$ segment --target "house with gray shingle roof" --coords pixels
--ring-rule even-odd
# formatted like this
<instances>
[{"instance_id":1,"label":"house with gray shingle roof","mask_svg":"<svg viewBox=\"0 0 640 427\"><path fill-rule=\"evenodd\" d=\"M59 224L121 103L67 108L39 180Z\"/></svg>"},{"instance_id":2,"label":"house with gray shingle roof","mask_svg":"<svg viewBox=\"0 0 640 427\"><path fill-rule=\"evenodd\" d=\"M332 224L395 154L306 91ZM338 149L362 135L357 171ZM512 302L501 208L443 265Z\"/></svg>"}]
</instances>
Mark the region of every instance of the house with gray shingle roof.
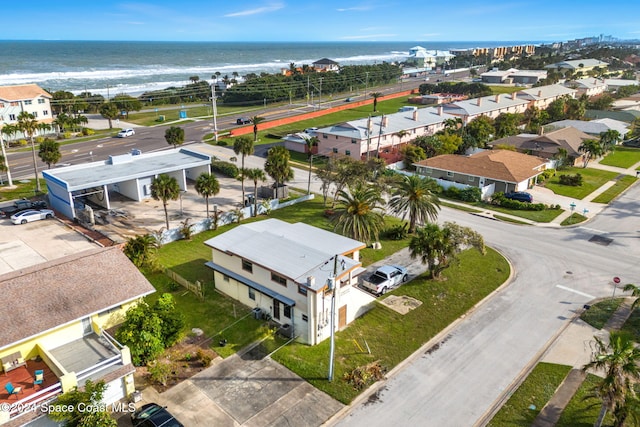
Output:
<instances>
[{"instance_id":1,"label":"house with gray shingle roof","mask_svg":"<svg viewBox=\"0 0 640 427\"><path fill-rule=\"evenodd\" d=\"M444 105L444 112L461 118L465 124L479 116L486 116L494 119L504 113L524 113L529 105L529 100L518 98L518 93L515 92L510 95L500 94L459 101Z\"/></svg>"},{"instance_id":2,"label":"house with gray shingle roof","mask_svg":"<svg viewBox=\"0 0 640 427\"><path fill-rule=\"evenodd\" d=\"M534 106L539 109L546 109L552 102L565 96L572 98L576 98L577 91L576 89L568 88L561 84L556 84L550 85L536 87L519 91L517 96L521 99L526 100L530 102L530 106Z\"/></svg>"},{"instance_id":3,"label":"house with gray shingle roof","mask_svg":"<svg viewBox=\"0 0 640 427\"><path fill-rule=\"evenodd\" d=\"M560 72L570 71L575 73L580 72L585 73L597 67L603 69L605 69L609 64L605 62L595 59L586 58L584 59L571 60L563 61L559 62L545 66L546 69L552 69L556 70Z\"/></svg>"},{"instance_id":4,"label":"house with gray shingle roof","mask_svg":"<svg viewBox=\"0 0 640 427\"><path fill-rule=\"evenodd\" d=\"M0 291L5 302L0 310L0 358L5 377L18 378L22 370L25 378L33 378L36 369L45 371L43 387L25 386L17 401L26 405L48 402L59 394L82 386L88 378L93 381L104 380L107 386L103 398L104 404L110 404L134 392L133 376L134 370L129 349L115 341L105 330L122 322L127 309L137 304L141 298L154 292L154 288L117 246L86 251L0 275ZM0 409L0 424L18 417L22 421L30 421L19 406ZM42 414L24 407L25 412L37 415Z\"/></svg>"}]
</instances>

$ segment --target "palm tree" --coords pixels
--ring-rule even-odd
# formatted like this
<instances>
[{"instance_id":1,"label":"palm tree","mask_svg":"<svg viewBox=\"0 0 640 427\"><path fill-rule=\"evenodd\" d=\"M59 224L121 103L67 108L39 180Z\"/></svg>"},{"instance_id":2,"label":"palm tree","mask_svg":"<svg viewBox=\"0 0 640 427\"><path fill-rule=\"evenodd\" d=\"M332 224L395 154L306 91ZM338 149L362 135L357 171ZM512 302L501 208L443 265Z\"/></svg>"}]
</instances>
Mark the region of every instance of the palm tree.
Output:
<instances>
[{"instance_id":1,"label":"palm tree","mask_svg":"<svg viewBox=\"0 0 640 427\"><path fill-rule=\"evenodd\" d=\"M375 112L377 111L377 107L378 99L382 97L383 95L382 93L378 92L373 92L369 94L371 95L369 96L373 97L373 111Z\"/></svg>"},{"instance_id":2,"label":"palm tree","mask_svg":"<svg viewBox=\"0 0 640 427\"><path fill-rule=\"evenodd\" d=\"M166 226L168 230L170 228L167 207L169 200L176 200L179 198L181 190L175 177L170 176L165 174L161 174L152 180L151 187L151 196L156 200L162 201L165 214Z\"/></svg>"},{"instance_id":3,"label":"palm tree","mask_svg":"<svg viewBox=\"0 0 640 427\"><path fill-rule=\"evenodd\" d=\"M260 116L255 116L251 118L251 120L253 124L254 142L257 142L258 128L258 124L263 122L264 120L265 122L265 118Z\"/></svg>"},{"instance_id":4,"label":"palm tree","mask_svg":"<svg viewBox=\"0 0 640 427\"><path fill-rule=\"evenodd\" d=\"M108 119L109 125L109 129L113 129L112 120L117 119L120 112L117 106L114 103L108 102L101 105L98 110L102 117Z\"/></svg>"},{"instance_id":5,"label":"palm tree","mask_svg":"<svg viewBox=\"0 0 640 427\"><path fill-rule=\"evenodd\" d=\"M410 256L413 259L420 258L422 263L427 265L432 278L436 279L440 277L440 272L446 268L449 264L449 259L455 252L455 248L450 236L448 228L440 228L438 224L430 223L418 229L409 244Z\"/></svg>"},{"instance_id":6,"label":"palm tree","mask_svg":"<svg viewBox=\"0 0 640 427\"><path fill-rule=\"evenodd\" d=\"M36 156L34 136L36 134L38 127L38 122L33 114L23 111L18 116L18 120L17 125L19 130L25 134L30 140L32 149L33 163L36 182L36 190L38 193L41 192L41 188L39 180Z\"/></svg>"},{"instance_id":7,"label":"palm tree","mask_svg":"<svg viewBox=\"0 0 640 427\"><path fill-rule=\"evenodd\" d=\"M220 189L219 183L217 179L214 175L207 173L203 173L198 176L195 185L195 189L197 193L205 198L206 206L206 215L209 219L209 197L215 196L219 193Z\"/></svg>"},{"instance_id":8,"label":"palm tree","mask_svg":"<svg viewBox=\"0 0 640 427\"><path fill-rule=\"evenodd\" d=\"M165 130L165 139L167 143L172 145L176 148L184 143L185 135L184 129L180 127L176 126L172 126Z\"/></svg>"},{"instance_id":9,"label":"palm tree","mask_svg":"<svg viewBox=\"0 0 640 427\"><path fill-rule=\"evenodd\" d=\"M401 181L396 184L395 190L389 202L389 206L394 214L402 214L403 221L407 215L409 216L409 233L414 233L416 229L416 222L425 223L427 220L436 221L440 207L440 201L436 194L437 184L435 180L422 178L418 175L405 176Z\"/></svg>"},{"instance_id":10,"label":"palm tree","mask_svg":"<svg viewBox=\"0 0 640 427\"><path fill-rule=\"evenodd\" d=\"M589 161L593 158L597 158L603 155L603 148L598 140L588 139L583 141L579 147L577 151L585 153L585 157L584 166L586 168Z\"/></svg>"},{"instance_id":11,"label":"palm tree","mask_svg":"<svg viewBox=\"0 0 640 427\"><path fill-rule=\"evenodd\" d=\"M267 157L265 164L264 171L274 179L276 188L276 196L278 196L278 188L286 181L293 179L294 175L293 170L289 164L290 154L286 148L282 146L274 146L268 150Z\"/></svg>"},{"instance_id":12,"label":"palm tree","mask_svg":"<svg viewBox=\"0 0 640 427\"><path fill-rule=\"evenodd\" d=\"M632 293L631 295L636 298L631 307L633 309L635 309L640 303L640 286L639 286L632 284L628 284L623 287L624 291L631 291Z\"/></svg>"},{"instance_id":13,"label":"palm tree","mask_svg":"<svg viewBox=\"0 0 640 427\"><path fill-rule=\"evenodd\" d=\"M633 400L635 396L634 385L640 382L640 348L636 347L632 337L628 333L617 331L611 331L609 335L609 343L607 344L598 337L594 337L596 344L596 350L591 361L583 367L584 372L591 368L604 370L605 375L595 389L595 393L603 400L601 412L595 425L601 426L607 411L611 412L615 420L614 426L619 427L623 426L628 415L626 408L628 401Z\"/></svg>"},{"instance_id":14,"label":"palm tree","mask_svg":"<svg viewBox=\"0 0 640 427\"><path fill-rule=\"evenodd\" d=\"M377 187L367 185L362 183L358 183L348 191L340 190L338 194L338 203L332 220L335 224L335 230L353 239L367 243L377 240L380 233L384 226L384 220L382 208L384 201Z\"/></svg>"},{"instance_id":15,"label":"palm tree","mask_svg":"<svg viewBox=\"0 0 640 427\"><path fill-rule=\"evenodd\" d=\"M157 241L153 235L149 234L139 235L128 240L123 249L124 254L130 259L132 263L138 267L153 266L155 259L156 251L158 246Z\"/></svg>"},{"instance_id":16,"label":"palm tree","mask_svg":"<svg viewBox=\"0 0 640 427\"><path fill-rule=\"evenodd\" d=\"M257 215L257 189L258 181L265 181L267 177L263 169L257 168L251 168L243 172L243 177L245 176L249 179L253 181L254 185L254 189L253 193L254 197L254 205L253 216L256 217Z\"/></svg>"},{"instance_id":17,"label":"palm tree","mask_svg":"<svg viewBox=\"0 0 640 427\"><path fill-rule=\"evenodd\" d=\"M254 142L249 139L244 137L235 138L233 148L234 152L241 155L241 175L242 200L243 202L245 197L244 182L245 157L254 153Z\"/></svg>"},{"instance_id":18,"label":"palm tree","mask_svg":"<svg viewBox=\"0 0 640 427\"><path fill-rule=\"evenodd\" d=\"M600 139L599 141L601 146L603 147L604 151L609 151L621 140L621 136L619 132L612 129L610 129L600 134Z\"/></svg>"}]
</instances>

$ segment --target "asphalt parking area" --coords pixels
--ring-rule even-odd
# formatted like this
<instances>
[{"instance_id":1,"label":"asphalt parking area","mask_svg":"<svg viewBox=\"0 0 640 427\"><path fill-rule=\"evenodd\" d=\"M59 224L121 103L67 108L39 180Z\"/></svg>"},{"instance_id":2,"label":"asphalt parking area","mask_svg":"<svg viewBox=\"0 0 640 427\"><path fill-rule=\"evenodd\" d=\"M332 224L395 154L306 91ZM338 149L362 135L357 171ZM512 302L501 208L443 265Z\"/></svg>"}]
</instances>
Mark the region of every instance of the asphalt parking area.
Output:
<instances>
[{"instance_id":1,"label":"asphalt parking area","mask_svg":"<svg viewBox=\"0 0 640 427\"><path fill-rule=\"evenodd\" d=\"M143 403L152 402L167 406L168 410L187 427L207 426L319 426L341 409L344 405L315 388L298 376L269 358L264 357L255 349L242 355L237 354L216 363L211 367L161 394L149 387L142 392Z\"/></svg>"}]
</instances>

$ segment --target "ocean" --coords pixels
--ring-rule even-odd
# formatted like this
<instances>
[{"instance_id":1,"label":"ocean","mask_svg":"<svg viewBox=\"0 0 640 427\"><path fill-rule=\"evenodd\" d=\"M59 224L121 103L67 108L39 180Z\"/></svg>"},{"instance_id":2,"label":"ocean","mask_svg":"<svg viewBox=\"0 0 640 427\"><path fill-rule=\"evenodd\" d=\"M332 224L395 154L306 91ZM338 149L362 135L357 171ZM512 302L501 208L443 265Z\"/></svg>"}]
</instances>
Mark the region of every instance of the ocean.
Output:
<instances>
[{"instance_id":1,"label":"ocean","mask_svg":"<svg viewBox=\"0 0 640 427\"><path fill-rule=\"evenodd\" d=\"M299 66L324 58L332 59L342 65L359 65L406 60L409 49L417 45L430 49L447 50L455 48L506 46L518 44L530 44L535 42L359 42L268 42L137 42L103 41L0 41L0 85L9 85L35 83L49 91L66 90L76 94L87 91L109 97L122 93L134 95L171 86L184 86L192 75L210 81L217 71L232 78L234 72L241 76L251 73L276 73L294 63Z\"/></svg>"}]
</instances>

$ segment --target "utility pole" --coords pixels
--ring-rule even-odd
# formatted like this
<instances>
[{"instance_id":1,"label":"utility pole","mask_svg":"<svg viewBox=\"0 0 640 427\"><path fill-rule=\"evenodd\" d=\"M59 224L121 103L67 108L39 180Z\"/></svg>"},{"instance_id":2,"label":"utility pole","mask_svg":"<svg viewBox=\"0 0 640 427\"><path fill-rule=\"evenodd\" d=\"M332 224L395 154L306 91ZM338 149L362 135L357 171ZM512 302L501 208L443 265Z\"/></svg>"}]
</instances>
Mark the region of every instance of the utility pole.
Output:
<instances>
[{"instance_id":1,"label":"utility pole","mask_svg":"<svg viewBox=\"0 0 640 427\"><path fill-rule=\"evenodd\" d=\"M329 289L332 290L331 302L330 335L330 349L329 370L328 379L330 382L333 380L334 368L335 339L335 294L337 290L336 282L337 268L337 260L338 256L337 253L334 257L334 265L333 276L329 278L328 283Z\"/></svg>"},{"instance_id":2,"label":"utility pole","mask_svg":"<svg viewBox=\"0 0 640 427\"><path fill-rule=\"evenodd\" d=\"M322 94L322 85L323 77L320 77L319 80L320 84L319 85L319 98L318 102L319 106L321 104Z\"/></svg>"},{"instance_id":3,"label":"utility pole","mask_svg":"<svg viewBox=\"0 0 640 427\"><path fill-rule=\"evenodd\" d=\"M8 181L8 185L11 189L13 186L12 178L11 176L9 164L9 160L6 153L5 149L4 142L2 135L2 127L0 127L0 144L2 155L3 156L6 168L6 172Z\"/></svg>"},{"instance_id":4,"label":"utility pole","mask_svg":"<svg viewBox=\"0 0 640 427\"><path fill-rule=\"evenodd\" d=\"M366 128L367 134L367 150L366 157L367 161L369 160L370 156L370 152L371 132L371 115L369 115L367 125L367 130Z\"/></svg>"},{"instance_id":5,"label":"utility pole","mask_svg":"<svg viewBox=\"0 0 640 427\"><path fill-rule=\"evenodd\" d=\"M368 78L369 72L365 72L366 76L365 85L365 96L367 96L368 88Z\"/></svg>"},{"instance_id":6,"label":"utility pole","mask_svg":"<svg viewBox=\"0 0 640 427\"><path fill-rule=\"evenodd\" d=\"M217 117L217 106L216 102L215 87L216 81L215 79L211 86L212 92L212 106L213 126L214 136L216 144L217 144L218 140L218 133L216 117Z\"/></svg>"}]
</instances>

